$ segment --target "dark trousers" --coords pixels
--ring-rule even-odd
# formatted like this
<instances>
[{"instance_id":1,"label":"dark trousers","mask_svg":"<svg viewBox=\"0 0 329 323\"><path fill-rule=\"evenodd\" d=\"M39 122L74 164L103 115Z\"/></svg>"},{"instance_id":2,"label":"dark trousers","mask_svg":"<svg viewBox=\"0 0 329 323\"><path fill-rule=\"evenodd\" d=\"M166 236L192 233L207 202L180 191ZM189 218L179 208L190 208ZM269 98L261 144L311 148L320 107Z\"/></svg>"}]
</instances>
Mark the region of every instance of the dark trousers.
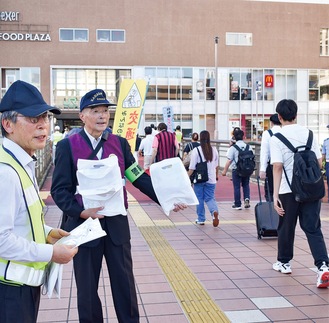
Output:
<instances>
[{"instance_id":1,"label":"dark trousers","mask_svg":"<svg viewBox=\"0 0 329 323\"><path fill-rule=\"evenodd\" d=\"M80 323L103 323L102 305L98 293L99 278L102 265L103 255L104 255L108 268L112 295L117 318L120 323L135 323L139 322L139 315L135 285L132 268L131 246L130 242L120 245L114 245L109 236L104 236L96 247L86 247L80 246L77 254L74 258L74 269L77 288L78 305L79 319Z\"/></svg>"},{"instance_id":2,"label":"dark trousers","mask_svg":"<svg viewBox=\"0 0 329 323\"><path fill-rule=\"evenodd\" d=\"M273 201L273 165L268 164L267 168L266 169L266 176L264 188L265 196L266 201Z\"/></svg>"},{"instance_id":3,"label":"dark trousers","mask_svg":"<svg viewBox=\"0 0 329 323\"><path fill-rule=\"evenodd\" d=\"M242 185L243 195L244 199L250 199L250 188L249 183L250 177L243 177L239 176L236 170L232 170L232 179L234 191L234 202L235 206L241 206L241 194L240 189Z\"/></svg>"},{"instance_id":4,"label":"dark trousers","mask_svg":"<svg viewBox=\"0 0 329 323\"><path fill-rule=\"evenodd\" d=\"M320 213L321 205L321 201L307 202L302 203L296 202L293 193L288 193L286 194L280 194L279 197L285 212L284 216L279 218L278 235L278 261L284 263L288 263L293 257L294 240L295 236L295 230L298 217L301 228L306 235L307 239L314 261L315 266L321 267L323 261L327 264L329 263L327 250L321 229Z\"/></svg>"},{"instance_id":5,"label":"dark trousers","mask_svg":"<svg viewBox=\"0 0 329 323\"><path fill-rule=\"evenodd\" d=\"M37 317L39 308L40 300L40 287L22 286L13 286L0 283L0 323L33 323L37 322Z\"/></svg>"}]
</instances>

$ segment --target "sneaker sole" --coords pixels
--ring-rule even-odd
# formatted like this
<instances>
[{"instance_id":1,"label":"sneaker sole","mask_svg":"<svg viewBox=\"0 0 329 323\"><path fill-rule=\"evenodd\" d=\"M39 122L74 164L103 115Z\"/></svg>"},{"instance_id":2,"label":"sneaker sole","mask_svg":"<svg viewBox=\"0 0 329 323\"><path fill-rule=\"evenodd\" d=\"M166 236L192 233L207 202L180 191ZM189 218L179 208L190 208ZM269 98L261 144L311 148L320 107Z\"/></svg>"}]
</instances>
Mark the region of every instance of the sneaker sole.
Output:
<instances>
[{"instance_id":1,"label":"sneaker sole","mask_svg":"<svg viewBox=\"0 0 329 323\"><path fill-rule=\"evenodd\" d=\"M325 272L324 274L323 272L321 279L322 277L322 283L321 283L318 285L316 286L319 288L325 288L329 287L329 272Z\"/></svg>"},{"instance_id":2,"label":"sneaker sole","mask_svg":"<svg viewBox=\"0 0 329 323\"><path fill-rule=\"evenodd\" d=\"M218 212L215 211L213 215L214 216L213 221L213 226L216 227L219 225Z\"/></svg>"}]
</instances>

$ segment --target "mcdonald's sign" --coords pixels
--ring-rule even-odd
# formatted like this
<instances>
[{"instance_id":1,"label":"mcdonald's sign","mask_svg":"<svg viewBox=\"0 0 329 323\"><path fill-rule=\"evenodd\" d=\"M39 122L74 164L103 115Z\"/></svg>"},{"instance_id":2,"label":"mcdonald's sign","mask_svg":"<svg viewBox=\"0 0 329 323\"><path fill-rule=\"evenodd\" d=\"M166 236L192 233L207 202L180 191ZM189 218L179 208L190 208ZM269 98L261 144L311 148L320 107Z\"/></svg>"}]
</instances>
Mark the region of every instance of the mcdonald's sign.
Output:
<instances>
[{"instance_id":1,"label":"mcdonald's sign","mask_svg":"<svg viewBox=\"0 0 329 323\"><path fill-rule=\"evenodd\" d=\"M264 81L265 87L272 88L274 84L274 79L273 75L265 75L265 83Z\"/></svg>"}]
</instances>

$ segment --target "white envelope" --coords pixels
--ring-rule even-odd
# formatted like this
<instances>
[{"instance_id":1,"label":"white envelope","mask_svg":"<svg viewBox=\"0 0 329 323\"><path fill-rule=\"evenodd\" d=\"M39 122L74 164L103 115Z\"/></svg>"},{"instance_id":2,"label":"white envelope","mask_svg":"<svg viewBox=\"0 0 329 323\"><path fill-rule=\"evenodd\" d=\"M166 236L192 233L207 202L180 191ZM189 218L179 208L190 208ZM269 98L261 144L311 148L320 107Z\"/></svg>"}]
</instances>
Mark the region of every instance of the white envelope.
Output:
<instances>
[{"instance_id":1,"label":"white envelope","mask_svg":"<svg viewBox=\"0 0 329 323\"><path fill-rule=\"evenodd\" d=\"M176 157L174 158L166 159L162 161L155 163L150 166L150 172L152 184L155 192L163 210L166 215L169 215L170 211L174 209L174 204L181 203L188 205L195 205L199 204L186 171L180 158Z\"/></svg>"},{"instance_id":2,"label":"white envelope","mask_svg":"<svg viewBox=\"0 0 329 323\"><path fill-rule=\"evenodd\" d=\"M63 237L56 242L56 244L60 244L71 245L76 247L82 244L104 236L106 235L106 233L101 226L98 218L95 219L89 218L82 223L82 224L71 231L69 236ZM46 270L46 275L45 282L43 286L43 293L47 294L50 299L54 292L60 299L61 284L62 280L63 264L53 263L55 262L50 262Z\"/></svg>"}]
</instances>

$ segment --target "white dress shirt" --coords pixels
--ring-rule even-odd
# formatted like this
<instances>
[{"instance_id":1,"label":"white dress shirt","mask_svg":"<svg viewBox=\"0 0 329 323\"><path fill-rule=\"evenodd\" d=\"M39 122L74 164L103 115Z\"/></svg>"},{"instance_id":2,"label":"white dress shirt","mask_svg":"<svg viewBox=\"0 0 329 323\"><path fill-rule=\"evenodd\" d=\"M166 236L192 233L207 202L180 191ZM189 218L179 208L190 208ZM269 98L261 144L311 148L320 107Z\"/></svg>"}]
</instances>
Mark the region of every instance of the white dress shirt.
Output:
<instances>
[{"instance_id":1,"label":"white dress shirt","mask_svg":"<svg viewBox=\"0 0 329 323\"><path fill-rule=\"evenodd\" d=\"M25 203L19 178L15 170L11 167L5 164L0 163L0 253L0 257L9 260L13 260L25 262L50 262L53 252L53 246L50 244L39 244L32 241L30 221ZM34 173L35 161L18 145L5 137L3 140L3 146L12 152L31 178L34 179ZM45 225L45 233L48 234L51 228ZM0 268L0 275L3 275L3 268Z\"/></svg>"},{"instance_id":2,"label":"white dress shirt","mask_svg":"<svg viewBox=\"0 0 329 323\"><path fill-rule=\"evenodd\" d=\"M266 172L266 169L270 160L270 146L269 142L271 137L267 129L267 131L264 131L262 137L260 155L260 171ZM281 126L277 125L275 125L271 128L273 135L281 130Z\"/></svg>"}]
</instances>

